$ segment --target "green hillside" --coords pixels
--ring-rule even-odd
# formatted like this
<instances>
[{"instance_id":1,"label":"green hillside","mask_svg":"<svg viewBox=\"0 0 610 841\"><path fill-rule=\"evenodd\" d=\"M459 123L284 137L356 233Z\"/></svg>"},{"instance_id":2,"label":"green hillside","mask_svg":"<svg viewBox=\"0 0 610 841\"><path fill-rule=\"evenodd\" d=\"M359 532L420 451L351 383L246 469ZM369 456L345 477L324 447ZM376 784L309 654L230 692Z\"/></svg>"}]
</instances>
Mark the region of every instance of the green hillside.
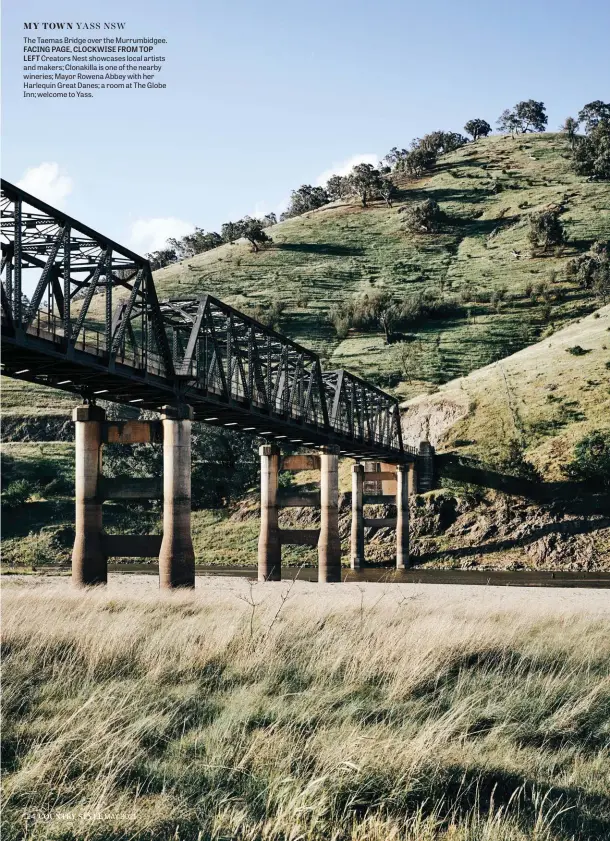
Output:
<instances>
[{"instance_id":1,"label":"green hillside","mask_svg":"<svg viewBox=\"0 0 610 841\"><path fill-rule=\"evenodd\" d=\"M429 385L445 382L512 353L598 306L589 293L564 280L565 263L596 239L610 239L610 183L590 183L570 171L565 138L557 133L514 138L503 136L482 139L441 158L433 176L416 180L398 179L399 197L391 209L380 201L363 210L355 201L336 203L268 228L274 245L256 254L245 244L226 245L160 270L155 274L160 296L211 292L245 311L279 300L286 306L279 322L283 332L327 356L330 367L346 366L407 397L419 393ZM327 318L332 307L357 295L388 289L401 300L426 292L453 302L456 311L449 318L430 320L418 328L406 328L408 342L388 347L381 332L352 331L341 341ZM560 252L532 258L527 238L529 212L559 204L569 243ZM401 209L424 198L435 198L448 218L440 234L406 234ZM489 300L495 290L503 300ZM541 284L549 288L536 296Z\"/></svg>"}]
</instances>

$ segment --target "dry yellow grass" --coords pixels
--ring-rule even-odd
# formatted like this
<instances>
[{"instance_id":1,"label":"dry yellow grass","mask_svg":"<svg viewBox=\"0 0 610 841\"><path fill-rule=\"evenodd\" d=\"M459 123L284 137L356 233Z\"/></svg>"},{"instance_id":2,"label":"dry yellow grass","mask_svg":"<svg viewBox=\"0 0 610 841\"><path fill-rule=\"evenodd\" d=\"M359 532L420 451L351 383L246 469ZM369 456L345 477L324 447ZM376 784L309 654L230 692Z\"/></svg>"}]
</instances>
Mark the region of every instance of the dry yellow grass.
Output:
<instances>
[{"instance_id":1,"label":"dry yellow grass","mask_svg":"<svg viewBox=\"0 0 610 841\"><path fill-rule=\"evenodd\" d=\"M610 304L541 341L502 360L442 386L435 394L422 396L403 404L403 427L409 443L428 437L442 449L454 449L457 443L464 454L487 458L505 454L506 441L516 438L526 449L527 455L543 473L547 481L563 479L561 467L571 460L573 445L588 433L607 428L610 411ZM582 347L585 355L574 355L568 351L576 346Z\"/></svg>"},{"instance_id":2,"label":"dry yellow grass","mask_svg":"<svg viewBox=\"0 0 610 841\"><path fill-rule=\"evenodd\" d=\"M154 578L113 576L108 590L73 592L65 579L10 579L3 585L4 665L4 839L39 839L217 839L395 841L554 841L607 838L610 832L610 599L605 591L529 591L493 588L392 585L251 584L237 579L199 579L195 593L159 594Z\"/></svg>"}]
</instances>

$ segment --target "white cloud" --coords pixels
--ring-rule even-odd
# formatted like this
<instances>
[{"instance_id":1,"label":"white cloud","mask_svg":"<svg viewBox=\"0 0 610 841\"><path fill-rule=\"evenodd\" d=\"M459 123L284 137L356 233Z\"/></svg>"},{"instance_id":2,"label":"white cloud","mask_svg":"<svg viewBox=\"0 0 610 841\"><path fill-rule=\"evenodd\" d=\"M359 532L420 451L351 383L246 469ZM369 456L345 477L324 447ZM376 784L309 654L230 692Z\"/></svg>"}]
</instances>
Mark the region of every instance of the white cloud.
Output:
<instances>
[{"instance_id":1,"label":"white cloud","mask_svg":"<svg viewBox=\"0 0 610 841\"><path fill-rule=\"evenodd\" d=\"M66 199L73 189L73 180L66 173L61 173L59 164L55 162L44 162L37 166L27 169L22 179L17 182L17 186L45 202L59 208L63 207Z\"/></svg>"},{"instance_id":2,"label":"white cloud","mask_svg":"<svg viewBox=\"0 0 610 841\"><path fill-rule=\"evenodd\" d=\"M317 186L324 186L332 175L337 175L344 176L348 174L355 165L362 163L369 163L376 167L379 161L379 157L376 154L370 153L364 154L356 154L341 162L333 164L332 166L320 174L316 180Z\"/></svg>"},{"instance_id":3,"label":"white cloud","mask_svg":"<svg viewBox=\"0 0 610 841\"><path fill-rule=\"evenodd\" d=\"M157 217L155 218L139 218L132 224L129 235L129 246L135 251L142 254L163 248L169 238L180 238L194 231L196 225L174 217Z\"/></svg>"},{"instance_id":4,"label":"white cloud","mask_svg":"<svg viewBox=\"0 0 610 841\"><path fill-rule=\"evenodd\" d=\"M275 206L271 205L264 201L260 201L255 204L254 210L250 215L254 218L262 219L263 217L272 212L275 212L278 217L287 209L290 203L290 198L286 197L276 204Z\"/></svg>"}]
</instances>

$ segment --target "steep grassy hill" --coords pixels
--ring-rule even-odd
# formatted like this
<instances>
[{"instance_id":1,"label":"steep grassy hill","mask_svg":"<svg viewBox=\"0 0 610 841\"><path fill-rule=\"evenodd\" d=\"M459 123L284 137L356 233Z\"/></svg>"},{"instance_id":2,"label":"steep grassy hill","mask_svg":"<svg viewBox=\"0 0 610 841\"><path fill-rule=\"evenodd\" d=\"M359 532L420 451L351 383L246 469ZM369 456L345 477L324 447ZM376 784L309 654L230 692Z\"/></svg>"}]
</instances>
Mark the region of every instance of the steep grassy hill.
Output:
<instances>
[{"instance_id":1,"label":"steep grassy hill","mask_svg":"<svg viewBox=\"0 0 610 841\"><path fill-rule=\"evenodd\" d=\"M511 356L444 385L434 394L415 398L403 404L403 429L406 440L415 442L429 437L439 450L455 450L488 461L504 457L508 440L515 439L523 446L528 457L543 472L547 480L562 480L561 467L570 460L574 443L593 430L610 429L610 306L605 306L593 314L570 325L546 339Z\"/></svg>"},{"instance_id":2,"label":"steep grassy hill","mask_svg":"<svg viewBox=\"0 0 610 841\"><path fill-rule=\"evenodd\" d=\"M398 179L399 199L391 209L379 201L365 210L355 203L339 202L270 228L274 246L254 255L246 244L228 245L170 266L155 274L160 295L212 293L244 310L278 300L287 305L280 326L288 335L328 356L331 367L346 366L407 397L433 384L445 382L512 353L596 306L590 295L564 280L564 263L596 238L610 238L610 184L588 183L570 171L564 136L552 134L516 139L502 136L480 140L442 158L433 176L416 180ZM376 289L389 289L401 299L430 290L461 305L461 311L446 320L430 321L418 330L407 328L412 349L406 357L399 347L386 345L382 333L352 331L341 341L327 318L332 306ZM569 243L560 253L531 259L527 237L529 213L550 205L561 205ZM435 198L449 218L441 234L406 234L401 209L422 198ZM549 283L551 311L541 295L529 294L532 286ZM488 301L492 292L506 290L499 308Z\"/></svg>"}]
</instances>

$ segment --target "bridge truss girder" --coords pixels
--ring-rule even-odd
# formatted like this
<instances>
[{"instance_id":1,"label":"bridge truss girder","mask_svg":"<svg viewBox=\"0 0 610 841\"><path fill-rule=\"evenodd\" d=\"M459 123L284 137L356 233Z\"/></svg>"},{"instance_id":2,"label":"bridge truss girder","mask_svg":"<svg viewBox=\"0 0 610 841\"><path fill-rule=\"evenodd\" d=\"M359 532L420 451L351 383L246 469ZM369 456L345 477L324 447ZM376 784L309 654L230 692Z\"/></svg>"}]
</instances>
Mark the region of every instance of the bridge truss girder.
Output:
<instances>
[{"instance_id":1,"label":"bridge truss girder","mask_svg":"<svg viewBox=\"0 0 610 841\"><path fill-rule=\"evenodd\" d=\"M98 398L156 411L166 403L190 403L197 419L305 446L338 445L344 454L396 461L412 460L416 454L402 445L397 400L346 371L323 372L317 355L210 295L158 301L149 261L3 180L2 185L2 335L3 365L5 374L69 391L93 402ZM30 274L31 301L23 297L24 272Z\"/></svg>"}]
</instances>

